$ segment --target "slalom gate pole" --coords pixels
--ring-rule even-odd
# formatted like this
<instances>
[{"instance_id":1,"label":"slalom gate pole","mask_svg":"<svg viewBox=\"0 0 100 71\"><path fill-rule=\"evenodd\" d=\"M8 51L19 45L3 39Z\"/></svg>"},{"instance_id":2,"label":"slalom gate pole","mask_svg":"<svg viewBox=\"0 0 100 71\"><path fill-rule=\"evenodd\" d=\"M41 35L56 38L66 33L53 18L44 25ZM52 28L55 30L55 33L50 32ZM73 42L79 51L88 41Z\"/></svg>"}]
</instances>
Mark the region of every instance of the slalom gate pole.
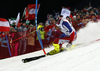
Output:
<instances>
[{"instance_id":1,"label":"slalom gate pole","mask_svg":"<svg viewBox=\"0 0 100 71\"><path fill-rule=\"evenodd\" d=\"M9 43L7 35L6 36L6 37L8 48L10 56L12 56L11 53L9 45Z\"/></svg>"},{"instance_id":2,"label":"slalom gate pole","mask_svg":"<svg viewBox=\"0 0 100 71\"><path fill-rule=\"evenodd\" d=\"M39 31L40 30L36 31L37 32L37 37L38 35L39 42L45 55L46 55L46 53L43 47L42 41L39 35ZM37 6L38 0L36 0L36 4L35 15L35 20L36 30L37 30Z\"/></svg>"}]
</instances>

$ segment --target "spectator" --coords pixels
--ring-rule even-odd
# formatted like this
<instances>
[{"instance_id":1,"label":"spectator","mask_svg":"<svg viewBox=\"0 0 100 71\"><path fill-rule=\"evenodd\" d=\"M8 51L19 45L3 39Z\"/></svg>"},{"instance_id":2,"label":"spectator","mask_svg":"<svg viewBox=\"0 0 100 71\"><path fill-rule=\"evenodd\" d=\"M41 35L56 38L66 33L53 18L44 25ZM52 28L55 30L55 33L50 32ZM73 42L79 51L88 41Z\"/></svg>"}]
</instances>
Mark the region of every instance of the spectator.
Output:
<instances>
[{"instance_id":1,"label":"spectator","mask_svg":"<svg viewBox=\"0 0 100 71\"><path fill-rule=\"evenodd\" d=\"M44 40L45 38L45 33L47 32L44 31L44 27L41 25L39 25L37 29L40 31L41 39ZM38 37L37 38L38 40Z\"/></svg>"},{"instance_id":2,"label":"spectator","mask_svg":"<svg viewBox=\"0 0 100 71\"><path fill-rule=\"evenodd\" d=\"M0 44L1 46L2 36L2 32L0 32Z\"/></svg>"},{"instance_id":3,"label":"spectator","mask_svg":"<svg viewBox=\"0 0 100 71\"><path fill-rule=\"evenodd\" d=\"M40 31L40 37L42 40L43 45L44 44L43 46L45 46L46 43L47 46L47 41L45 40L46 34L45 30L44 32L44 27L41 25L39 25L37 29ZM37 43L39 43L38 40L38 36L36 37ZM37 47L39 47L38 45Z\"/></svg>"},{"instance_id":4,"label":"spectator","mask_svg":"<svg viewBox=\"0 0 100 71\"><path fill-rule=\"evenodd\" d=\"M57 23L55 22L57 21L53 18L50 18L49 21L50 25Z\"/></svg>"},{"instance_id":5,"label":"spectator","mask_svg":"<svg viewBox=\"0 0 100 71\"><path fill-rule=\"evenodd\" d=\"M87 11L86 15L86 19L89 19L89 13Z\"/></svg>"},{"instance_id":6,"label":"spectator","mask_svg":"<svg viewBox=\"0 0 100 71\"><path fill-rule=\"evenodd\" d=\"M76 16L73 16L73 20L71 21L76 21Z\"/></svg>"},{"instance_id":7,"label":"spectator","mask_svg":"<svg viewBox=\"0 0 100 71\"><path fill-rule=\"evenodd\" d=\"M94 12L92 9L90 12L90 14L91 16Z\"/></svg>"},{"instance_id":8,"label":"spectator","mask_svg":"<svg viewBox=\"0 0 100 71\"><path fill-rule=\"evenodd\" d=\"M34 49L35 43L35 33L33 29L34 29L33 25L31 23L28 27L28 31L27 42L28 48L27 46L27 51L30 52L34 51L35 47Z\"/></svg>"},{"instance_id":9,"label":"spectator","mask_svg":"<svg viewBox=\"0 0 100 71\"><path fill-rule=\"evenodd\" d=\"M12 49L11 47L12 52L11 50L12 53L12 56L17 56L18 54L18 52L19 40L16 41L12 43L11 44ZM12 41L18 38L19 36L16 32L14 28L12 26L10 30L11 41Z\"/></svg>"},{"instance_id":10,"label":"spectator","mask_svg":"<svg viewBox=\"0 0 100 71\"><path fill-rule=\"evenodd\" d=\"M1 46L4 47L8 47L7 43L8 43L6 38L5 35L9 36L9 34L9 32L3 32L2 35L3 36L2 39ZM9 39L9 38L8 36L8 41Z\"/></svg>"},{"instance_id":11,"label":"spectator","mask_svg":"<svg viewBox=\"0 0 100 71\"><path fill-rule=\"evenodd\" d=\"M78 21L82 20L81 19L80 15L78 15L76 16L77 20Z\"/></svg>"},{"instance_id":12,"label":"spectator","mask_svg":"<svg viewBox=\"0 0 100 71\"><path fill-rule=\"evenodd\" d=\"M95 13L91 15L91 20L95 22L97 21L96 14Z\"/></svg>"},{"instance_id":13,"label":"spectator","mask_svg":"<svg viewBox=\"0 0 100 71\"><path fill-rule=\"evenodd\" d=\"M38 24L43 26L43 23L41 22Z\"/></svg>"},{"instance_id":14,"label":"spectator","mask_svg":"<svg viewBox=\"0 0 100 71\"><path fill-rule=\"evenodd\" d=\"M22 54L20 53L24 54L26 51L27 37L24 35L26 35L27 31L26 24L24 23L21 24L23 25L19 27L18 30L20 36L25 36L20 39L19 51L19 54ZM21 51L22 48L22 52Z\"/></svg>"}]
</instances>

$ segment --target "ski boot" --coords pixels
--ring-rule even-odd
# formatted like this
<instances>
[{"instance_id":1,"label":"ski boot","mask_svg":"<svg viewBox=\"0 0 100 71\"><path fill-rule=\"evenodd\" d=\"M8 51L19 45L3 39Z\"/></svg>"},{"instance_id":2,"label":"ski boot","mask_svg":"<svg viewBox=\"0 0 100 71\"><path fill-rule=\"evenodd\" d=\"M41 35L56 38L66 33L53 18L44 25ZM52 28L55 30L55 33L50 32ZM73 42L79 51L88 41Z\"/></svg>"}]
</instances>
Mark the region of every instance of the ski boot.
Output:
<instances>
[{"instance_id":1,"label":"ski boot","mask_svg":"<svg viewBox=\"0 0 100 71\"><path fill-rule=\"evenodd\" d=\"M48 55L52 55L56 54L60 52L60 48L59 44L54 44L53 42L54 48L55 49L46 54Z\"/></svg>"}]
</instances>

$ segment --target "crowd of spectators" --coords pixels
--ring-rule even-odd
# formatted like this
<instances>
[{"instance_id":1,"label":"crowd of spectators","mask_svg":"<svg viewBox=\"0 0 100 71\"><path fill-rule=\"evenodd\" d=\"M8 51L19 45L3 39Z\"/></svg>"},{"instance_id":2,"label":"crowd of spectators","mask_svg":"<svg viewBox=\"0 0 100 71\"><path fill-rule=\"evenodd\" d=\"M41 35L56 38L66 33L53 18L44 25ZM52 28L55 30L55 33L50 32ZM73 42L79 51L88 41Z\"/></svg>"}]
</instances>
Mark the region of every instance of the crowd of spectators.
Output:
<instances>
[{"instance_id":1,"label":"crowd of spectators","mask_svg":"<svg viewBox=\"0 0 100 71\"><path fill-rule=\"evenodd\" d=\"M5 51L1 50L2 49L4 49L1 47L6 47L4 48L8 47L6 43L7 43L5 39L4 34L7 34L9 38L9 42L12 55L13 56L15 56L23 54L30 52L37 51L35 50L40 50L41 48L39 44L38 38L36 33L36 29L35 25L31 24L31 23L27 26L25 22L21 22L23 23L19 26L21 27L14 26L11 26L10 28L10 32L0 32L1 35L0 36L0 55L2 55L1 53ZM77 10L71 11L71 15L70 17L66 17L67 21L68 19L69 21L73 26L76 30L77 31L81 28L85 27L88 22L90 21L97 22L100 18L100 8L92 8L86 11L87 10ZM41 31L40 32L41 37L44 47L50 46L48 45L51 44L54 38L59 37L59 36L61 32L60 31L56 31L55 33L55 28L54 28L51 30L47 31L46 29L48 29L48 26L53 26L51 25L56 24L58 19L60 15L59 16L59 12L55 12L57 13L49 14L47 16L47 20L43 23L41 22L37 25L40 26L40 25L42 26L37 28Z\"/></svg>"},{"instance_id":2,"label":"crowd of spectators","mask_svg":"<svg viewBox=\"0 0 100 71\"><path fill-rule=\"evenodd\" d=\"M71 11L71 16L66 18L68 19L67 20L71 21L70 22L74 27L77 31L79 30L75 27L82 26L80 27L85 27L86 24L90 21L97 22L100 18L100 8L92 8L92 7L88 10L83 10L85 9L79 10L75 9L74 11ZM49 24L53 22L55 23L55 22L58 18L57 15L59 16L59 13L58 12L54 14L50 14L49 17L51 17L49 20ZM48 24L48 21L47 21L45 25ZM55 21L54 21L54 20L55 20Z\"/></svg>"}]
</instances>

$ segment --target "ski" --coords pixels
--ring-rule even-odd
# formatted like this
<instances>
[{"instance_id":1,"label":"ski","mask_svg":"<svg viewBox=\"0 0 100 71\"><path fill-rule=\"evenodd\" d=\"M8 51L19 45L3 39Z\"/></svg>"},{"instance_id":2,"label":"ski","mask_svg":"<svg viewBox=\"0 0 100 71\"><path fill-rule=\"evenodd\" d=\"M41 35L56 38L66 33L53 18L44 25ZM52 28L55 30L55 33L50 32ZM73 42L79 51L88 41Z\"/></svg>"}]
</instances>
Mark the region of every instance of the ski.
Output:
<instances>
[{"instance_id":1,"label":"ski","mask_svg":"<svg viewBox=\"0 0 100 71\"><path fill-rule=\"evenodd\" d=\"M37 56L28 58L22 59L22 62L25 63L32 61L37 60L41 58L46 57L46 55L39 55L41 56Z\"/></svg>"}]
</instances>

